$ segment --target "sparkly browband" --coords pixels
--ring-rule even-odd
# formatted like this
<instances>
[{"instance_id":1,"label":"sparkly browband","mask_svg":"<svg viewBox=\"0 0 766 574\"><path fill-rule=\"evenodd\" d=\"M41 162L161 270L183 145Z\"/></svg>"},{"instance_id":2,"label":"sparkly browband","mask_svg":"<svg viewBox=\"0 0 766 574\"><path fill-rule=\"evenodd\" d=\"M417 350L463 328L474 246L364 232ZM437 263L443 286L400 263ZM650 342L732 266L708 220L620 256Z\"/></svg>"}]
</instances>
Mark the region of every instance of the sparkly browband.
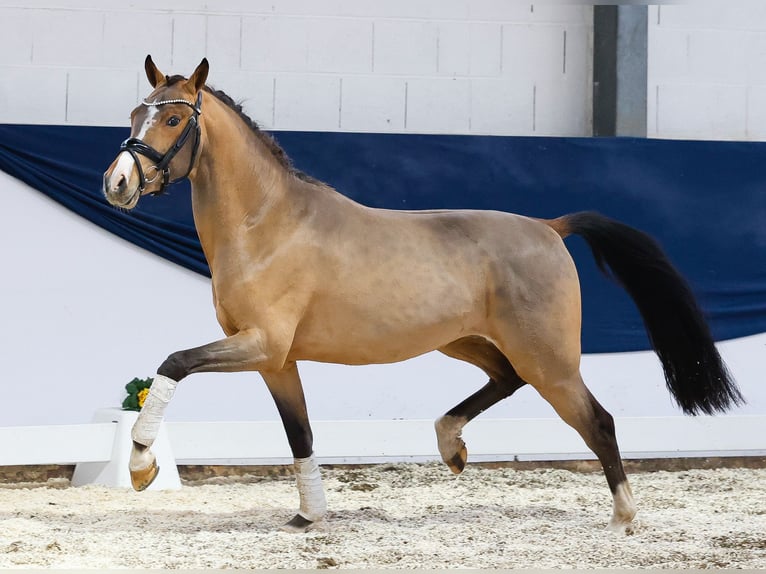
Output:
<instances>
[{"instance_id":1,"label":"sparkly browband","mask_svg":"<svg viewBox=\"0 0 766 574\"><path fill-rule=\"evenodd\" d=\"M182 99L173 99L150 102L145 99L143 99L141 103L147 106L156 106L168 104L183 104L187 105L193 109L199 114L201 111L198 106L186 100Z\"/></svg>"}]
</instances>

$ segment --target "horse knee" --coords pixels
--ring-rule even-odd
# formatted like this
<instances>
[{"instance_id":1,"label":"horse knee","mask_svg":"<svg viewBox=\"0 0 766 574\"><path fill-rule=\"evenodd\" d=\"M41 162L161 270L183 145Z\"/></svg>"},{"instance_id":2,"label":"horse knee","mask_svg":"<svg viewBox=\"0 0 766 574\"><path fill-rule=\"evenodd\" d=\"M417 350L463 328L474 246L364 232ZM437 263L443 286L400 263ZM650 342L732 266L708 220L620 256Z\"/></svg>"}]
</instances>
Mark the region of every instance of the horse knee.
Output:
<instances>
[{"instance_id":1,"label":"horse knee","mask_svg":"<svg viewBox=\"0 0 766 574\"><path fill-rule=\"evenodd\" d=\"M165 376L175 381L179 381L189 374L190 368L186 359L184 351L177 351L168 356L166 360L161 364L157 371L157 373Z\"/></svg>"}]
</instances>

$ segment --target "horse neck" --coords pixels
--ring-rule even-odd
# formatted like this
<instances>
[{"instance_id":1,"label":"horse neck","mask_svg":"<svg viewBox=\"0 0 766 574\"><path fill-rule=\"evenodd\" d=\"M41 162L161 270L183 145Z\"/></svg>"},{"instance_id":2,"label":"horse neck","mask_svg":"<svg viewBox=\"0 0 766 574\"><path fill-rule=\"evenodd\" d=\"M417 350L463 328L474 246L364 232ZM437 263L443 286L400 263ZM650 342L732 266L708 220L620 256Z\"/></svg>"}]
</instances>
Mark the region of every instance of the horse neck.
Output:
<instances>
[{"instance_id":1,"label":"horse neck","mask_svg":"<svg viewBox=\"0 0 766 574\"><path fill-rule=\"evenodd\" d=\"M205 138L197 166L190 176L192 187L192 204L195 223L205 255L212 267L217 249L233 242L241 244L244 234L258 233L259 237L268 237L276 240L280 232L285 230L284 221L289 210L288 196L292 177L279 163L268 148L236 114L212 96L208 96L205 111Z\"/></svg>"}]
</instances>

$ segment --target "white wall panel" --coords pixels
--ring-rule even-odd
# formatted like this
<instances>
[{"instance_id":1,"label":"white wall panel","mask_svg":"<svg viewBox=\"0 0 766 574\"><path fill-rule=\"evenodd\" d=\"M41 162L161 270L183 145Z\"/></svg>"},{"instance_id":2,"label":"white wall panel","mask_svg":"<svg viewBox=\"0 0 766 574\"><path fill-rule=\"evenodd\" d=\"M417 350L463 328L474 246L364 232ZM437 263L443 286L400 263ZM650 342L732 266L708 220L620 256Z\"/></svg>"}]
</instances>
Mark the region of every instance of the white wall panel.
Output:
<instances>
[{"instance_id":1,"label":"white wall panel","mask_svg":"<svg viewBox=\"0 0 766 574\"><path fill-rule=\"evenodd\" d=\"M309 0L235 1L212 4L195 0L132 1L129 5L91 0L41 0L23 4L17 0L0 0L0 64L33 70L25 78L34 80L36 71L72 73L75 82L60 95L73 115L61 117L62 104L56 100L45 103L51 110L33 114L19 101L5 112L11 121L22 123L46 121L125 126L125 110L92 109L86 121L81 115L93 95L119 107L124 101L112 99L111 73L117 70L142 75L143 59L149 52L164 73L188 75L204 56L211 62L211 80L237 100L257 101L265 108L254 111L263 126L275 129L487 133L526 135L536 133L533 109L542 115L546 135L568 134L589 135L591 7L585 6L551 6L489 0L407 1ZM317 101L306 92L288 93L287 86L340 85L345 81L355 95L349 100L350 111L341 113L349 127L344 128L336 106L320 86ZM369 101L369 116L366 120L360 94L376 94L375 86L401 86L412 82L416 88L413 102L397 96L384 104L379 97ZM498 79L497 91L505 96L478 100L496 107L481 108L469 98L477 81L476 93L485 93L488 78ZM539 100L529 109L528 98L538 87L549 92L564 90L557 99ZM442 92L425 88L446 77L457 81ZM289 77L280 89L264 88L264 75L279 83L280 77ZM582 77L580 82L560 82L566 69ZM150 90L143 80L136 81L140 97ZM271 91L272 103L263 102L264 89ZM37 91L48 84L41 82L30 87ZM524 109L527 117L511 122Z\"/></svg>"},{"instance_id":2,"label":"white wall panel","mask_svg":"<svg viewBox=\"0 0 766 574\"><path fill-rule=\"evenodd\" d=\"M510 133L527 134L533 133L535 87L524 83L517 84L496 79L476 79L471 82L471 129L472 133L497 135Z\"/></svg>"},{"instance_id":3,"label":"white wall panel","mask_svg":"<svg viewBox=\"0 0 766 574\"><path fill-rule=\"evenodd\" d=\"M501 73L502 53L502 27L498 24L451 22L444 22L439 24L438 35L438 73L443 74L461 76L497 76Z\"/></svg>"},{"instance_id":4,"label":"white wall panel","mask_svg":"<svg viewBox=\"0 0 766 574\"><path fill-rule=\"evenodd\" d=\"M688 60L690 77L713 84L737 84L742 85L747 82L747 72L749 56L748 52L750 35L739 30L695 30L688 35Z\"/></svg>"},{"instance_id":5,"label":"white wall panel","mask_svg":"<svg viewBox=\"0 0 766 574\"><path fill-rule=\"evenodd\" d=\"M647 132L650 137L689 139L736 140L764 140L763 118L766 101L756 101L766 83L766 4L759 0L739 0L735 2L699 2L649 7L647 107Z\"/></svg>"},{"instance_id":6,"label":"white wall panel","mask_svg":"<svg viewBox=\"0 0 766 574\"><path fill-rule=\"evenodd\" d=\"M503 27L503 73L517 82L530 83L536 84L545 82L554 81L564 74L564 35L565 29L559 26L538 26L531 24L508 24ZM540 59L547 63L543 67L537 60L529 57L529 51L532 46Z\"/></svg>"},{"instance_id":7,"label":"white wall panel","mask_svg":"<svg viewBox=\"0 0 766 574\"><path fill-rule=\"evenodd\" d=\"M207 17L206 55L210 62L215 62L215 69L226 70L238 70L242 64L242 17L238 16L218 15L211 15Z\"/></svg>"},{"instance_id":8,"label":"white wall panel","mask_svg":"<svg viewBox=\"0 0 766 574\"><path fill-rule=\"evenodd\" d=\"M710 29L734 29L759 31L766 30L766 4L758 0L733 0L729 2L700 2L671 4L653 8L656 12L656 20L663 26L670 28L703 30Z\"/></svg>"},{"instance_id":9,"label":"white wall panel","mask_svg":"<svg viewBox=\"0 0 766 574\"><path fill-rule=\"evenodd\" d=\"M309 75L279 75L275 84L275 100L274 121L275 125L282 129L293 130L311 130L322 131L337 130L340 123L340 109L341 79L333 76ZM311 101L311 106L304 105L308 96Z\"/></svg>"},{"instance_id":10,"label":"white wall panel","mask_svg":"<svg viewBox=\"0 0 766 574\"><path fill-rule=\"evenodd\" d=\"M260 71L293 71L298 72L307 71L309 46L308 42L309 34L310 20L301 18L292 18L269 16L243 18L242 26L242 68Z\"/></svg>"},{"instance_id":11,"label":"white wall panel","mask_svg":"<svg viewBox=\"0 0 766 574\"><path fill-rule=\"evenodd\" d=\"M274 124L274 91L276 80L275 74L233 70L229 71L215 69L210 71L208 78L208 84L214 88L222 90L243 106L244 112L260 126L265 129L271 129ZM144 78L143 83L144 89L148 89L148 84Z\"/></svg>"},{"instance_id":12,"label":"white wall panel","mask_svg":"<svg viewBox=\"0 0 766 574\"><path fill-rule=\"evenodd\" d=\"M173 17L171 61L160 68L167 73L179 73L189 76L207 53L207 16L200 14L175 14Z\"/></svg>"},{"instance_id":13,"label":"white wall panel","mask_svg":"<svg viewBox=\"0 0 766 574\"><path fill-rule=\"evenodd\" d=\"M67 88L67 71L61 68L0 66L0 122L7 123L66 124Z\"/></svg>"},{"instance_id":14,"label":"white wall panel","mask_svg":"<svg viewBox=\"0 0 766 574\"><path fill-rule=\"evenodd\" d=\"M745 139L749 140L766 141L766 83L765 85L749 86L747 93L747 108L746 112L747 124L747 131Z\"/></svg>"},{"instance_id":15,"label":"white wall panel","mask_svg":"<svg viewBox=\"0 0 766 574\"><path fill-rule=\"evenodd\" d=\"M523 9L529 7L531 16L530 20L535 22L546 23L569 24L590 25L591 21L591 12L582 4L574 2L542 2L538 3L533 3L526 6L522 5Z\"/></svg>"},{"instance_id":16,"label":"white wall panel","mask_svg":"<svg viewBox=\"0 0 766 574\"><path fill-rule=\"evenodd\" d=\"M682 139L705 139L710 140L723 139L744 140L747 136L747 87L739 85L728 85L714 84L710 85L670 83L659 86L657 96L656 123L658 136Z\"/></svg>"},{"instance_id":17,"label":"white wall panel","mask_svg":"<svg viewBox=\"0 0 766 574\"><path fill-rule=\"evenodd\" d=\"M32 35L27 32L32 30L31 20L32 16L31 11L21 9L7 8L2 10L0 20L0 65L27 65L32 63L32 48L33 40Z\"/></svg>"},{"instance_id":18,"label":"white wall panel","mask_svg":"<svg viewBox=\"0 0 766 574\"><path fill-rule=\"evenodd\" d=\"M375 23L374 36L374 69L376 73L383 74L410 75L431 75L436 73L438 69L438 27L435 23L424 21L383 20Z\"/></svg>"},{"instance_id":19,"label":"white wall panel","mask_svg":"<svg viewBox=\"0 0 766 574\"><path fill-rule=\"evenodd\" d=\"M466 133L470 131L470 84L468 80L452 78L450 79L412 79L407 82L406 128L410 131L425 133Z\"/></svg>"},{"instance_id":20,"label":"white wall panel","mask_svg":"<svg viewBox=\"0 0 766 574\"><path fill-rule=\"evenodd\" d=\"M68 91L66 118L68 123L82 125L118 125L128 123L130 111L139 103L139 93L137 89L138 78L144 78L144 74L127 70L118 70L74 69L68 72L67 92ZM94 92L94 85L102 85L97 95ZM142 88L141 97L146 94ZM144 82L147 87L149 82Z\"/></svg>"},{"instance_id":21,"label":"white wall panel","mask_svg":"<svg viewBox=\"0 0 766 574\"><path fill-rule=\"evenodd\" d=\"M104 40L101 49L103 67L124 69L139 72L143 75L143 60L149 53L161 70L169 70L171 62L173 31L173 16L166 12L124 11L105 11L104 16L103 36Z\"/></svg>"},{"instance_id":22,"label":"white wall panel","mask_svg":"<svg viewBox=\"0 0 766 574\"><path fill-rule=\"evenodd\" d=\"M557 136L577 136L587 132L590 121L591 113L579 114L576 110L585 108L589 106L589 98L585 97L579 89L581 85L581 79L567 76L563 76L554 81L541 83L535 86L534 119L534 135ZM566 104L560 103L563 98Z\"/></svg>"},{"instance_id":23,"label":"white wall panel","mask_svg":"<svg viewBox=\"0 0 766 574\"><path fill-rule=\"evenodd\" d=\"M312 72L357 73L371 73L373 69L373 23L367 20L351 19L327 19L317 18L308 21L308 41L310 48L308 52L307 65Z\"/></svg>"},{"instance_id":24,"label":"white wall panel","mask_svg":"<svg viewBox=\"0 0 766 574\"><path fill-rule=\"evenodd\" d=\"M537 7L539 13L540 6L529 2L516 2L504 0L470 0L468 4L468 20L500 22L517 21L531 21L535 19L535 8Z\"/></svg>"},{"instance_id":25,"label":"white wall panel","mask_svg":"<svg viewBox=\"0 0 766 574\"><path fill-rule=\"evenodd\" d=\"M402 78L379 77L373 78L352 77L343 78L342 90L341 115L340 127L343 131L404 132L406 80Z\"/></svg>"},{"instance_id":26,"label":"white wall panel","mask_svg":"<svg viewBox=\"0 0 766 574\"><path fill-rule=\"evenodd\" d=\"M649 46L648 50L649 62L648 78L654 82L677 81L688 81L689 75L689 34L685 31L679 33L678 30L649 25Z\"/></svg>"},{"instance_id":27,"label":"white wall panel","mask_svg":"<svg viewBox=\"0 0 766 574\"><path fill-rule=\"evenodd\" d=\"M33 54L32 61L35 65L67 67L99 66L103 63L104 13L100 11L37 10L32 12L30 23L31 29L26 32L31 33L33 38Z\"/></svg>"}]
</instances>

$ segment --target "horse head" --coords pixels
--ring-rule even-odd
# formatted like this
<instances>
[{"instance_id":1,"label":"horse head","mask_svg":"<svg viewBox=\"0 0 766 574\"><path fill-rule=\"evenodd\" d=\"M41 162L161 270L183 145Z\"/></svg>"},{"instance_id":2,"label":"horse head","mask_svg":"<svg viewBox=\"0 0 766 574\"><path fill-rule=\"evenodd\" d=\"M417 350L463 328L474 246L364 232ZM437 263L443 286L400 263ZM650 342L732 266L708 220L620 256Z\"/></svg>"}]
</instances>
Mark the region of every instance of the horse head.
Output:
<instances>
[{"instance_id":1,"label":"horse head","mask_svg":"<svg viewBox=\"0 0 766 574\"><path fill-rule=\"evenodd\" d=\"M199 118L201 112L202 94L209 68L207 60L203 59L188 79L181 76L166 76L156 66L149 55L144 64L147 77L154 90L131 112L131 136L122 143L119 154L106 171L103 178L103 193L111 205L126 209L134 209L142 195L161 193L167 184L178 182L189 175L194 168L200 147L201 133Z\"/></svg>"}]
</instances>

